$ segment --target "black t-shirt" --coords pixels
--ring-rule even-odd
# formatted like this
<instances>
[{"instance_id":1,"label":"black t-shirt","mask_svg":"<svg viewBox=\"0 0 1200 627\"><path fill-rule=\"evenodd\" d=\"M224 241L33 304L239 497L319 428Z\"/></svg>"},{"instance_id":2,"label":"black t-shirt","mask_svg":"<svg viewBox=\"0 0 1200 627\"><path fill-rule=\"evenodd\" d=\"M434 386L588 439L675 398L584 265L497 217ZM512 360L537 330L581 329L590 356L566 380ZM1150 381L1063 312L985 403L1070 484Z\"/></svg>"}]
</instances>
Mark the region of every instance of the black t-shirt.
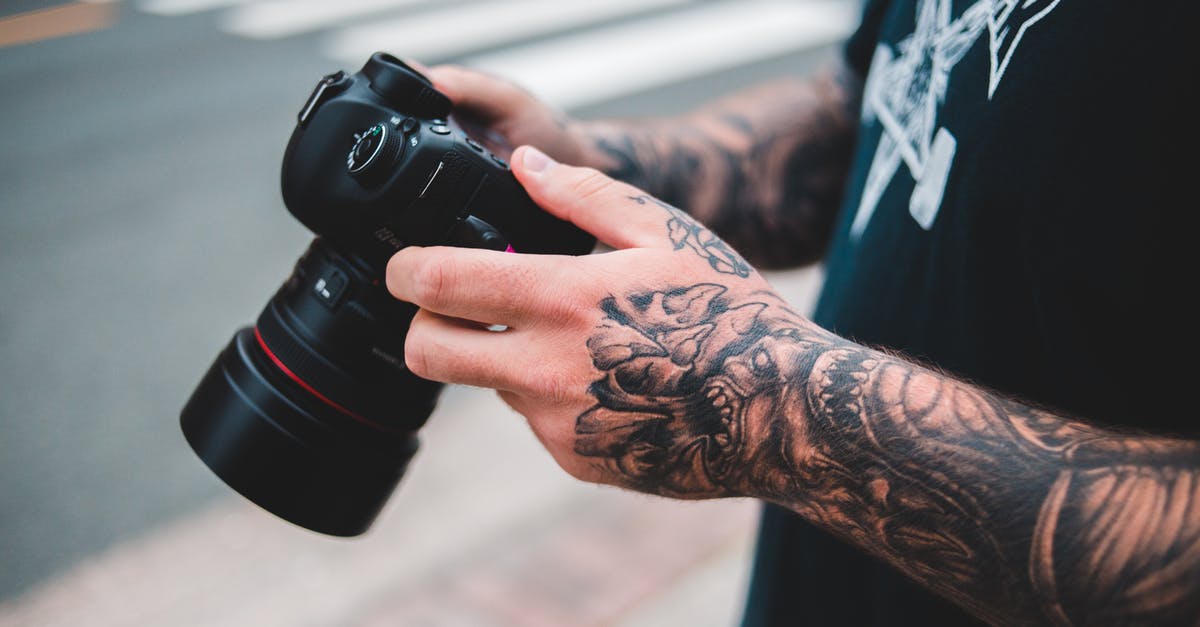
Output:
<instances>
[{"instance_id":1,"label":"black t-shirt","mask_svg":"<svg viewBox=\"0 0 1200 627\"><path fill-rule=\"evenodd\" d=\"M814 321L852 340L894 349L990 388L1099 423L1186 434L1198 433L1191 404L1172 392L1164 372L1177 367L1180 346L1164 323L1196 281L1175 266L1177 237L1197 201L1191 192L1197 136L1193 92L1197 77L1193 37L1197 14L1194 0L1162 0L1144 3L1110 0L870 0L861 27L845 47L848 64L867 77L859 142ZM969 617L888 569L777 508L766 508L744 625L967 625Z\"/></svg>"}]
</instances>

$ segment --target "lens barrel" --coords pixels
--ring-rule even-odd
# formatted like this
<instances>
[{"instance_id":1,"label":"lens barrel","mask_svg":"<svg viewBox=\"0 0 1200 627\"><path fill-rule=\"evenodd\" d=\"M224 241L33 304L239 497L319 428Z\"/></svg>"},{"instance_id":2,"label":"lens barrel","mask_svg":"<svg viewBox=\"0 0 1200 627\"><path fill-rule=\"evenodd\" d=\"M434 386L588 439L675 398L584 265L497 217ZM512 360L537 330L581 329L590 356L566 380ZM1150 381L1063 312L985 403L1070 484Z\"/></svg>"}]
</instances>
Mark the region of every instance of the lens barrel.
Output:
<instances>
[{"instance_id":1,"label":"lens barrel","mask_svg":"<svg viewBox=\"0 0 1200 627\"><path fill-rule=\"evenodd\" d=\"M264 309L255 327L240 330L210 368L182 411L181 424L185 437L197 454L220 478L245 497L282 518L313 531L340 536L359 535L367 529L394 490L419 445L416 434L434 408L442 385L418 378L403 367L403 339L415 308L397 301L323 240L317 239L297 264L294 272Z\"/></svg>"}]
</instances>

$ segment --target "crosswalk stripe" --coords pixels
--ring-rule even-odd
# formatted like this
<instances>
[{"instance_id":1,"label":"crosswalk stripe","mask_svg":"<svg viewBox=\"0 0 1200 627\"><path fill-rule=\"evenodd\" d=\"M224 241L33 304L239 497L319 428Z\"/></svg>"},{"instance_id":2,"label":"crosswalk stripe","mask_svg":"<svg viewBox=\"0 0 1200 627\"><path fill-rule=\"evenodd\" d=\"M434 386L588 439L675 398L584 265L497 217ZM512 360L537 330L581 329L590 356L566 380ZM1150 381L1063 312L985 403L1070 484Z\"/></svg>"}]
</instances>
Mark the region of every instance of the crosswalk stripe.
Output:
<instances>
[{"instance_id":1,"label":"crosswalk stripe","mask_svg":"<svg viewBox=\"0 0 1200 627\"><path fill-rule=\"evenodd\" d=\"M324 29L330 26L382 11L433 2L437 0L271 0L232 9L221 20L223 31L253 39L276 39Z\"/></svg>"},{"instance_id":2,"label":"crosswalk stripe","mask_svg":"<svg viewBox=\"0 0 1200 627\"><path fill-rule=\"evenodd\" d=\"M484 5L459 6L406 18L394 19L356 27L348 27L332 33L325 41L323 49L327 56L353 65L378 50L389 50L406 57L428 62L445 60L476 50L507 44L601 21L635 14L669 6L687 4L690 0L517 0L509 2L495 2Z\"/></svg>"},{"instance_id":3,"label":"crosswalk stripe","mask_svg":"<svg viewBox=\"0 0 1200 627\"><path fill-rule=\"evenodd\" d=\"M256 0L142 0L137 4L140 10L147 13L165 16L175 16L201 12L229 7L233 5L246 4Z\"/></svg>"},{"instance_id":4,"label":"crosswalk stripe","mask_svg":"<svg viewBox=\"0 0 1200 627\"><path fill-rule=\"evenodd\" d=\"M537 42L516 48L464 59L463 63L510 78L553 105L568 109L615 98L645 89L744 65L794 51L830 43L844 37L853 27L858 15L856 2L844 0L818 0L811 2L757 0L701 6L695 9L587 32L570 38Z\"/></svg>"},{"instance_id":5,"label":"crosswalk stripe","mask_svg":"<svg viewBox=\"0 0 1200 627\"><path fill-rule=\"evenodd\" d=\"M355 67L376 50L386 50L407 58L428 62L456 61L512 79L558 108L572 109L834 42L851 32L859 13L858 0L746 0L715 2L680 0L342 0L136 0L143 11L169 16L222 9L218 21L224 31L252 39L273 39L326 30L320 46L323 55Z\"/></svg>"}]
</instances>

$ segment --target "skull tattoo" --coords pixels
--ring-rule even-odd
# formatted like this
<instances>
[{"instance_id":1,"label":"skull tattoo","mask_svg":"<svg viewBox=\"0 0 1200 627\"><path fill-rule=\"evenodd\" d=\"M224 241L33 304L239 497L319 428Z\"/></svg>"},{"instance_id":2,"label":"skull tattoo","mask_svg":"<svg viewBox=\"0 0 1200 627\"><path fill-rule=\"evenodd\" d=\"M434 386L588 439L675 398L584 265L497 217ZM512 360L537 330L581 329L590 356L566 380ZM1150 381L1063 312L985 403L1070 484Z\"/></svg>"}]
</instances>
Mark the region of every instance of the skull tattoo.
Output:
<instances>
[{"instance_id":1,"label":"skull tattoo","mask_svg":"<svg viewBox=\"0 0 1200 627\"><path fill-rule=\"evenodd\" d=\"M803 404L802 392L793 388L811 366L813 344L806 340L798 318L784 307L757 301L736 303L726 295L727 287L715 284L700 284L689 287L635 294L622 299L611 297L600 303L606 315L587 344L595 367L604 375L589 388L597 402L576 420L576 453L596 458L638 490L678 497L705 497L729 493L751 468L767 466L753 463L758 456L786 454L795 447L774 432L772 425Z\"/></svg>"}]
</instances>

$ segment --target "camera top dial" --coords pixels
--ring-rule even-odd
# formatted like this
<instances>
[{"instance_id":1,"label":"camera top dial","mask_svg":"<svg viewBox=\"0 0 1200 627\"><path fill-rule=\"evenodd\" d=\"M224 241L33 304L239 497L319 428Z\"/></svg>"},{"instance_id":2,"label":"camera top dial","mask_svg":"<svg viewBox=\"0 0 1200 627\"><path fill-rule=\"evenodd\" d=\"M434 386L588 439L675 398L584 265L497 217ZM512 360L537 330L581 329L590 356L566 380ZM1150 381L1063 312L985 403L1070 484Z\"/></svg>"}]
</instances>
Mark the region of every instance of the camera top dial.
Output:
<instances>
[{"instance_id":1,"label":"camera top dial","mask_svg":"<svg viewBox=\"0 0 1200 627\"><path fill-rule=\"evenodd\" d=\"M347 156L347 167L350 174L363 183L371 183L377 181L381 175L386 175L399 157L404 147L404 140L399 129L389 128L388 124L378 123L365 130L354 135L354 144Z\"/></svg>"}]
</instances>

